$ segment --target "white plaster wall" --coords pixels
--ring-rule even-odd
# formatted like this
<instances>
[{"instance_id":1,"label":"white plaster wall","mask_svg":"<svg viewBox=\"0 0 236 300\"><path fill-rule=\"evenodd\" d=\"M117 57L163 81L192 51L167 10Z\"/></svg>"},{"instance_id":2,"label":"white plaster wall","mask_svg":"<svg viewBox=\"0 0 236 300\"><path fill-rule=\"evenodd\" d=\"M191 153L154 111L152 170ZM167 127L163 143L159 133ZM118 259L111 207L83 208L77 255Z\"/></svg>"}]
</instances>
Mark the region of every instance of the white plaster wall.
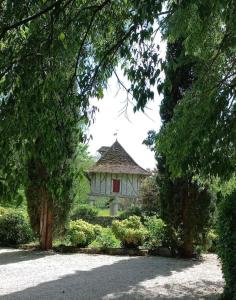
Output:
<instances>
[{"instance_id":1,"label":"white plaster wall","mask_svg":"<svg viewBox=\"0 0 236 300\"><path fill-rule=\"evenodd\" d=\"M92 174L91 179L91 194L106 196L110 196L114 195L112 192L112 180L115 179L119 179L121 184L120 188L120 192L118 195L122 197L136 197L138 194L142 178L142 177L138 175L124 174L119 174L99 173L95 173L97 174Z\"/></svg>"}]
</instances>

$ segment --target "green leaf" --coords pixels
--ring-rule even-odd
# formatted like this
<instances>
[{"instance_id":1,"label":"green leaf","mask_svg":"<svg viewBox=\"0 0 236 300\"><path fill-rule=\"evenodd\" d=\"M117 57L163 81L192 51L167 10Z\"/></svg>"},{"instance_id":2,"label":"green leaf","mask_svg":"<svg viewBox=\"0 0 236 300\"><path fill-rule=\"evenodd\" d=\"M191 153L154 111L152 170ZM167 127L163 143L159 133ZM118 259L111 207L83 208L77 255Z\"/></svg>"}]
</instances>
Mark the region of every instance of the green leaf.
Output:
<instances>
[{"instance_id":1,"label":"green leaf","mask_svg":"<svg viewBox=\"0 0 236 300\"><path fill-rule=\"evenodd\" d=\"M65 39L65 34L62 32L61 32L58 37L59 40L64 41Z\"/></svg>"}]
</instances>

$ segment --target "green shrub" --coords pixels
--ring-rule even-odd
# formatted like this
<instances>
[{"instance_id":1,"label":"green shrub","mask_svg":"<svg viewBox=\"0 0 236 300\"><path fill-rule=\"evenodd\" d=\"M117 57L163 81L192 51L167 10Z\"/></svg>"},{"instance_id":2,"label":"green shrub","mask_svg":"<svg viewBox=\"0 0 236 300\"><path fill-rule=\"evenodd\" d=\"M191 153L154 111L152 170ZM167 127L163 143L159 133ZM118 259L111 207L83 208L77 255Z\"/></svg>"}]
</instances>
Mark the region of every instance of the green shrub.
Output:
<instances>
[{"instance_id":1,"label":"green shrub","mask_svg":"<svg viewBox=\"0 0 236 300\"><path fill-rule=\"evenodd\" d=\"M8 209L4 207L0 207L0 217L8 212Z\"/></svg>"},{"instance_id":2,"label":"green shrub","mask_svg":"<svg viewBox=\"0 0 236 300\"><path fill-rule=\"evenodd\" d=\"M132 207L131 207L121 213L119 216L120 219L126 219L130 217L131 216L137 216L141 217L142 215L142 211L140 207L134 206Z\"/></svg>"},{"instance_id":3,"label":"green shrub","mask_svg":"<svg viewBox=\"0 0 236 300\"><path fill-rule=\"evenodd\" d=\"M222 263L222 269L225 280L225 288L224 292L223 299L227 300L229 299L236 300L236 189L234 192L223 199L222 200L219 206L218 227L219 236L218 249L218 253Z\"/></svg>"},{"instance_id":4,"label":"green shrub","mask_svg":"<svg viewBox=\"0 0 236 300\"><path fill-rule=\"evenodd\" d=\"M145 225L148 231L148 238L146 244L147 247L153 249L157 248L157 247L162 245L166 237L166 231L167 227L165 223L161 218L153 217L148 217L147 219L146 217Z\"/></svg>"},{"instance_id":5,"label":"green shrub","mask_svg":"<svg viewBox=\"0 0 236 300\"><path fill-rule=\"evenodd\" d=\"M88 205L81 205L77 207L76 207L73 212L71 218L73 220L77 220L81 219L85 221L90 222L98 215L98 209L95 208L95 207Z\"/></svg>"},{"instance_id":6,"label":"green shrub","mask_svg":"<svg viewBox=\"0 0 236 300\"><path fill-rule=\"evenodd\" d=\"M119 217L115 216L98 216L94 218L91 222L93 224L97 224L102 226L103 227L111 227L113 221L116 220L120 220Z\"/></svg>"},{"instance_id":7,"label":"green shrub","mask_svg":"<svg viewBox=\"0 0 236 300\"><path fill-rule=\"evenodd\" d=\"M82 220L78 220L76 221L71 221L69 222L69 226L67 234L70 241L73 246L81 247L85 247L89 245L91 242L95 240L97 235L99 234L101 230L101 226L97 225L93 225Z\"/></svg>"},{"instance_id":8,"label":"green shrub","mask_svg":"<svg viewBox=\"0 0 236 300\"><path fill-rule=\"evenodd\" d=\"M142 205L142 209L145 214L145 215L152 216L156 215L160 213L160 196L159 185L157 184L157 180L158 174L154 174L154 175L148 177L144 179L141 185L139 194Z\"/></svg>"},{"instance_id":9,"label":"green shrub","mask_svg":"<svg viewBox=\"0 0 236 300\"><path fill-rule=\"evenodd\" d=\"M206 247L205 247L207 251L215 253L217 249L218 239L219 241L219 236L215 230L213 229L212 229L207 233L206 242Z\"/></svg>"},{"instance_id":10,"label":"green shrub","mask_svg":"<svg viewBox=\"0 0 236 300\"><path fill-rule=\"evenodd\" d=\"M15 212L14 213L11 209L10 211L6 212L0 215L0 244L3 245L15 245L25 243L27 243L33 240L33 235L32 231L28 222L21 213ZM4 211L2 210L1 210L1 214Z\"/></svg>"},{"instance_id":11,"label":"green shrub","mask_svg":"<svg viewBox=\"0 0 236 300\"><path fill-rule=\"evenodd\" d=\"M146 238L148 234L147 230L141 222L140 217L136 216L132 216L122 221L114 221L112 224L112 230L116 238L120 240L123 247L128 248L136 248L139 246L143 245Z\"/></svg>"},{"instance_id":12,"label":"green shrub","mask_svg":"<svg viewBox=\"0 0 236 300\"><path fill-rule=\"evenodd\" d=\"M97 248L105 249L110 248L117 248L121 245L120 244L119 240L117 240L111 229L112 228L102 228L101 232L98 235L96 239L92 244L91 246Z\"/></svg>"},{"instance_id":13,"label":"green shrub","mask_svg":"<svg viewBox=\"0 0 236 300\"><path fill-rule=\"evenodd\" d=\"M6 214L13 213L17 213L21 215L26 219L27 217L28 216L24 214L24 211L17 209L9 207L4 207L0 206L0 217Z\"/></svg>"}]
</instances>

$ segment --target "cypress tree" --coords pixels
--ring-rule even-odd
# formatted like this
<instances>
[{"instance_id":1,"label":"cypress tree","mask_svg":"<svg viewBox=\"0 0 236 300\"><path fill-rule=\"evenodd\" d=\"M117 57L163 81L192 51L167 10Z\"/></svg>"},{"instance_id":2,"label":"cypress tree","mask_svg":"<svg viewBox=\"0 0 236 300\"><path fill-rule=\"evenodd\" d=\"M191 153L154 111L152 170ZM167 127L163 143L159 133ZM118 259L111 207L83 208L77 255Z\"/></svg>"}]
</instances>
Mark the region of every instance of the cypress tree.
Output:
<instances>
[{"instance_id":1,"label":"cypress tree","mask_svg":"<svg viewBox=\"0 0 236 300\"><path fill-rule=\"evenodd\" d=\"M187 176L175 179L172 179L166 163L165 156L161 153L157 153L157 157L159 173L158 183L160 187L160 192L161 210L162 218L181 236L181 243L178 245L180 254L185 257L192 257L194 254L194 244L198 242L199 238L204 236L210 223L211 195L206 188L201 188L196 182L192 182L192 178L191 173ZM164 97L161 104L160 111L161 118L163 123L163 127L167 126L171 120L176 106L183 96L186 90L191 87L195 79L195 68L196 62L183 53L183 49L182 40L180 39L174 43L168 43L167 48L165 71L165 82L160 86Z\"/></svg>"}]
</instances>

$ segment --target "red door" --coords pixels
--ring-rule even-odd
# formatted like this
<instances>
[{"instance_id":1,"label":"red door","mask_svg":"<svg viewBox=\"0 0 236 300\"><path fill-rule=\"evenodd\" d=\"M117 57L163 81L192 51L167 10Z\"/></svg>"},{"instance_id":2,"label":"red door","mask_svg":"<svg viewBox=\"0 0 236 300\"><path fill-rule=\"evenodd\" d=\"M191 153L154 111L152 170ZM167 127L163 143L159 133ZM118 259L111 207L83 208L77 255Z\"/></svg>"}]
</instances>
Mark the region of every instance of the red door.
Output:
<instances>
[{"instance_id":1,"label":"red door","mask_svg":"<svg viewBox=\"0 0 236 300\"><path fill-rule=\"evenodd\" d=\"M113 193L119 193L120 191L120 180L114 179L113 180Z\"/></svg>"}]
</instances>

